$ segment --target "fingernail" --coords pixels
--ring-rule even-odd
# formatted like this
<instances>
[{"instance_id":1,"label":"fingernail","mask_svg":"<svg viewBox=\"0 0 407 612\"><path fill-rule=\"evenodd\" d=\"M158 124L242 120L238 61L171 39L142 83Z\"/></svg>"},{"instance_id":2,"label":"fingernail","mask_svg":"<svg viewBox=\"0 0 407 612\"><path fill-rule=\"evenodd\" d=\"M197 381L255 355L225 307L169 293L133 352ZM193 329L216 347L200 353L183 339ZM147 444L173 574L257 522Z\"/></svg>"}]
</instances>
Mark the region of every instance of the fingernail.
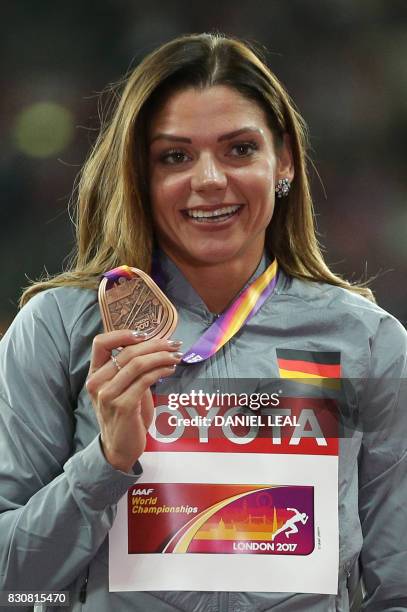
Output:
<instances>
[{"instance_id":1,"label":"fingernail","mask_svg":"<svg viewBox=\"0 0 407 612\"><path fill-rule=\"evenodd\" d=\"M148 337L146 332L138 331L131 331L132 335L138 338Z\"/></svg>"},{"instance_id":2,"label":"fingernail","mask_svg":"<svg viewBox=\"0 0 407 612\"><path fill-rule=\"evenodd\" d=\"M183 355L183 353L181 352L176 352L175 354L174 352L174 357L180 359Z\"/></svg>"},{"instance_id":3,"label":"fingernail","mask_svg":"<svg viewBox=\"0 0 407 612\"><path fill-rule=\"evenodd\" d=\"M179 346L183 344L183 341L179 340L168 340L168 345L174 347L175 347Z\"/></svg>"}]
</instances>

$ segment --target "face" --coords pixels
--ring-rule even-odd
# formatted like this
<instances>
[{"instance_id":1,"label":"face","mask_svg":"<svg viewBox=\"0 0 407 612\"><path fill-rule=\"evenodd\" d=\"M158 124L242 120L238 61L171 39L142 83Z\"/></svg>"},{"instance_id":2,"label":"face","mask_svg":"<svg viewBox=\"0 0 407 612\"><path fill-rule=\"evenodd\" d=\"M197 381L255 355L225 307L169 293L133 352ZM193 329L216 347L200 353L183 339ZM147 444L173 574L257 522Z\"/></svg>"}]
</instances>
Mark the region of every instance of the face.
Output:
<instances>
[{"instance_id":1,"label":"face","mask_svg":"<svg viewBox=\"0 0 407 612\"><path fill-rule=\"evenodd\" d=\"M264 245L266 229L272 218L275 198L275 183L280 178L293 178L293 166L288 137L278 152L263 109L232 88L225 86L215 86L202 90L189 88L173 94L156 114L151 122L149 160L151 206L159 245L177 264L208 265L260 258Z\"/></svg>"}]
</instances>

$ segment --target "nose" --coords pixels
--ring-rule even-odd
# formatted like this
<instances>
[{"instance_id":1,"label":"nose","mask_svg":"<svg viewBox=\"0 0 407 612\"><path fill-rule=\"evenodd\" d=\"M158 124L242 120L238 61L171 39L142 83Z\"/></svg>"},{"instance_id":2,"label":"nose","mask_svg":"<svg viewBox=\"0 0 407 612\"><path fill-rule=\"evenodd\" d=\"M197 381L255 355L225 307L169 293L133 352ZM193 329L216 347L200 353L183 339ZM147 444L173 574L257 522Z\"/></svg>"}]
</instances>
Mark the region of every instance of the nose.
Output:
<instances>
[{"instance_id":1,"label":"nose","mask_svg":"<svg viewBox=\"0 0 407 612\"><path fill-rule=\"evenodd\" d=\"M193 191L199 192L225 189L227 184L227 178L225 173L221 166L211 153L206 152L201 154L199 160L194 164L193 173L191 179L191 187Z\"/></svg>"}]
</instances>

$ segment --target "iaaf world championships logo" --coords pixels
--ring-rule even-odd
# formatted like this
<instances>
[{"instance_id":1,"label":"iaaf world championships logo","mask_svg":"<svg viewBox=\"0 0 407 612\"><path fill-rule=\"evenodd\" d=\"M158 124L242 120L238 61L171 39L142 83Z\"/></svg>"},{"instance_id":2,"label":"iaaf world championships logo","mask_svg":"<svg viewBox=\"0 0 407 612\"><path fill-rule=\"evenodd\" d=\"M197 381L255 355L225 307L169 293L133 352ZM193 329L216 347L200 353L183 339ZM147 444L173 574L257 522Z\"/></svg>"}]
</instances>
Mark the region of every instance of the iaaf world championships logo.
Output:
<instances>
[{"instance_id":1,"label":"iaaf world championships logo","mask_svg":"<svg viewBox=\"0 0 407 612\"><path fill-rule=\"evenodd\" d=\"M238 554L285 554L308 555L314 550L314 490L312 486L199 483L145 483L144 487L136 486L128 494L128 522L129 554L140 553L162 553L166 554L183 553Z\"/></svg>"}]
</instances>

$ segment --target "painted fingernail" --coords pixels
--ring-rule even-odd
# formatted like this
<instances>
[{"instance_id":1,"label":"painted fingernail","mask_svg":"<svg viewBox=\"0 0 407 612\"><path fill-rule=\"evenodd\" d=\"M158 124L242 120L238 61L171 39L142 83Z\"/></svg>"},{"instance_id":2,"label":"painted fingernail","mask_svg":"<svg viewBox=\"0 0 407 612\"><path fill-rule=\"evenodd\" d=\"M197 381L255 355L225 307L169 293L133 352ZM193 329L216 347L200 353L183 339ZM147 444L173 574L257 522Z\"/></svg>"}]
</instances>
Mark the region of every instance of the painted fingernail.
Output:
<instances>
[{"instance_id":1,"label":"painted fingernail","mask_svg":"<svg viewBox=\"0 0 407 612\"><path fill-rule=\"evenodd\" d=\"M172 347L177 347L182 345L183 343L183 341L179 340L168 340L168 345Z\"/></svg>"},{"instance_id":2,"label":"painted fingernail","mask_svg":"<svg viewBox=\"0 0 407 612\"><path fill-rule=\"evenodd\" d=\"M180 359L183 355L183 353L181 352L176 352L175 354L174 352L174 357L178 359Z\"/></svg>"},{"instance_id":3,"label":"painted fingernail","mask_svg":"<svg viewBox=\"0 0 407 612\"><path fill-rule=\"evenodd\" d=\"M146 332L138 331L131 331L132 335L138 338L143 338L147 337L147 333Z\"/></svg>"}]
</instances>

